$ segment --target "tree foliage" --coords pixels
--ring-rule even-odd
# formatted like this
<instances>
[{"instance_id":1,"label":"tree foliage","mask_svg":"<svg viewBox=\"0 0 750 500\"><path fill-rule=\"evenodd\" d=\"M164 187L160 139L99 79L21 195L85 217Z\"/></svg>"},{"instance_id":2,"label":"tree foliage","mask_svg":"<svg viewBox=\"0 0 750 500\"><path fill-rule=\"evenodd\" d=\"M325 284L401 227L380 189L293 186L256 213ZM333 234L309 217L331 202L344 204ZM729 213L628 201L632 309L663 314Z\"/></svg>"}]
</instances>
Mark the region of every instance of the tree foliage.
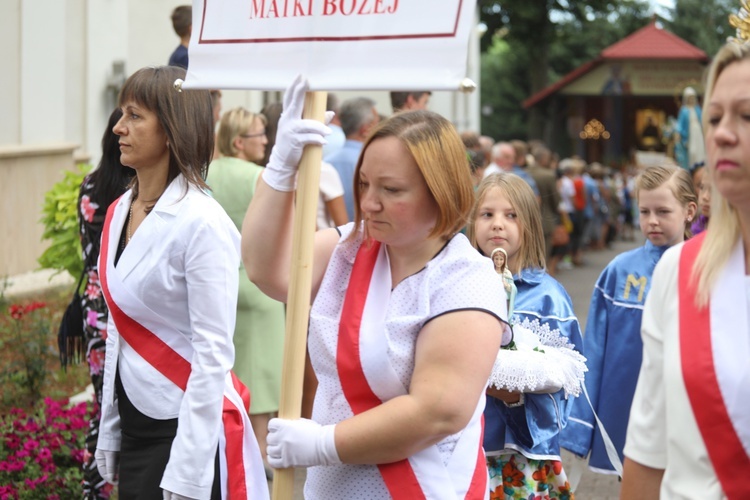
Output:
<instances>
[{"instance_id":1,"label":"tree foliage","mask_svg":"<svg viewBox=\"0 0 750 500\"><path fill-rule=\"evenodd\" d=\"M713 56L726 41L727 37L735 36L735 30L728 24L728 16L739 9L740 3L736 0L676 0L671 20L665 20L665 25L667 29L705 51L709 57Z\"/></svg>"},{"instance_id":2,"label":"tree foliage","mask_svg":"<svg viewBox=\"0 0 750 500\"><path fill-rule=\"evenodd\" d=\"M480 0L480 19L488 28L482 40L482 132L497 139L524 138L543 138L544 123L547 118L544 106L537 106L526 112L521 105L522 101L584 63L595 58L603 49L646 25L649 21L650 12L647 0Z\"/></svg>"}]
</instances>

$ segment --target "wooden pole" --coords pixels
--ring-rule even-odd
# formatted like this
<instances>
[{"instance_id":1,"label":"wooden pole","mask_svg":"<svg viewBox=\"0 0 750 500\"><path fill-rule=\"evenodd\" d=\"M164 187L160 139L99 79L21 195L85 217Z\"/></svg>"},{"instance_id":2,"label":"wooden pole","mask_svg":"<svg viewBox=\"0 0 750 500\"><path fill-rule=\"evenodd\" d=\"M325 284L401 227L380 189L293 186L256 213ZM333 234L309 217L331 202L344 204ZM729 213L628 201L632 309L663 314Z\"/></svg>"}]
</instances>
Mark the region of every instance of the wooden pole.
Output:
<instances>
[{"instance_id":1,"label":"wooden pole","mask_svg":"<svg viewBox=\"0 0 750 500\"><path fill-rule=\"evenodd\" d=\"M313 245L319 196L320 166L322 159L322 147L310 145L305 147L300 164L296 195L293 228L293 243L287 309L281 394L279 412L279 417L286 419L300 419L301 407L306 351L306 340L311 299ZM294 482L294 468L275 470L273 482L272 495L273 500L291 500L293 496ZM322 122L325 117L327 92L307 92L302 118L314 119Z\"/></svg>"}]
</instances>

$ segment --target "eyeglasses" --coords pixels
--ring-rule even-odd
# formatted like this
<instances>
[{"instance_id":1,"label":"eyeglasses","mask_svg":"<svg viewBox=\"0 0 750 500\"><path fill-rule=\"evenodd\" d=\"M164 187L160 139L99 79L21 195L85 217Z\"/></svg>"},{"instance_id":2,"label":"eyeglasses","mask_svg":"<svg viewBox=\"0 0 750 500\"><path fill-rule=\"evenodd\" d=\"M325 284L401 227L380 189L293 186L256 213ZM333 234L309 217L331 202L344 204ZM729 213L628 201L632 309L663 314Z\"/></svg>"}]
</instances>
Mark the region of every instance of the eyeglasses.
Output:
<instances>
[{"instance_id":1,"label":"eyeglasses","mask_svg":"<svg viewBox=\"0 0 750 500\"><path fill-rule=\"evenodd\" d=\"M261 137L266 136L266 131L263 131L263 132L252 134L240 134L240 137L245 138L250 138Z\"/></svg>"}]
</instances>

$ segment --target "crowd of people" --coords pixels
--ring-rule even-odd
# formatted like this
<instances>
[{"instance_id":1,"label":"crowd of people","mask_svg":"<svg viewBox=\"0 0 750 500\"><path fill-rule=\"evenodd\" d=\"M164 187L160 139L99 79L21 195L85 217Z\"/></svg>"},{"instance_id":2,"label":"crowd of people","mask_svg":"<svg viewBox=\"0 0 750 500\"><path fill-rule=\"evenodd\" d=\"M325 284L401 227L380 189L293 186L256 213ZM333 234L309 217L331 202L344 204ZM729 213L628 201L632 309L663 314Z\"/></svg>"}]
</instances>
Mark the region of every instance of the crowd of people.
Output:
<instances>
[{"instance_id":1,"label":"crowd of people","mask_svg":"<svg viewBox=\"0 0 750 500\"><path fill-rule=\"evenodd\" d=\"M330 93L326 123L301 118L308 82L298 76L279 102L256 112L239 107L221 112L220 91L174 89L173 81L186 75L180 64L140 69L127 79L102 140L102 161L81 187L79 219L88 279L84 299L88 357L100 414L90 422L84 489L85 498L108 498L114 483L121 499L267 498L274 468L307 467L305 498L500 498L571 499L575 496L561 461L561 448L587 458L593 471L622 474L622 498L743 498L750 492L735 468L750 466L747 415L748 293L748 144L750 133L744 114L750 70L750 48L729 42L712 63L705 99L705 159L691 170L667 164L638 169L618 168L559 156L541 141L499 141L471 132L459 133L449 121L428 109L430 92L391 92L393 114L381 117L373 100L359 96L340 103ZM305 146L324 147L314 248L303 419L275 419L279 406L286 297L289 289L297 170ZM586 253L610 247L616 238L634 240L636 225L646 238L643 246L617 256L602 272L593 291L584 335L567 292L554 275L586 263ZM189 37L184 8L174 13L175 31ZM188 60L179 47L170 62Z\"/></svg>"},{"instance_id":2,"label":"crowd of people","mask_svg":"<svg viewBox=\"0 0 750 500\"><path fill-rule=\"evenodd\" d=\"M461 134L470 158L473 178L476 186L484 178L499 172L512 172L527 182L537 197L541 213L548 273L554 275L561 271L584 265L583 252L610 248L616 239L634 241L634 229L638 222L638 211L634 200L635 180L637 173L636 164L606 166L597 162L587 163L577 155L562 159L540 140L525 141L519 140L495 142L492 138L469 131Z\"/></svg>"}]
</instances>

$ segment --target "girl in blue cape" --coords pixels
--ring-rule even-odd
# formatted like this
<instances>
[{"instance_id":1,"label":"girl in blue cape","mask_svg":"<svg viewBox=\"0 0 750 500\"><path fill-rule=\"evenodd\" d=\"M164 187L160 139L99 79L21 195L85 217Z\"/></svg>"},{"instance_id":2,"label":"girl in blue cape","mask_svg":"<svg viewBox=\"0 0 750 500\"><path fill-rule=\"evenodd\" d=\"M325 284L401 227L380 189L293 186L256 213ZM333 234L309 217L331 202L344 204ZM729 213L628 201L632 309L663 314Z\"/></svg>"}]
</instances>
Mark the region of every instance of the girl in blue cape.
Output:
<instances>
[{"instance_id":1,"label":"girl in blue cape","mask_svg":"<svg viewBox=\"0 0 750 500\"><path fill-rule=\"evenodd\" d=\"M593 407L609 435L621 462L631 406L642 359L643 346L640 333L643 306L651 286L651 279L656 264L667 249L689 237L689 227L696 214L697 200L690 175L687 170L672 166L654 166L646 169L637 177L635 193L640 213L640 228L647 240L644 246L619 255L604 269L596 283L591 300L585 335L584 354L587 360L586 388ZM562 432L562 446L580 457L590 455L589 466L593 471L608 474L615 474L615 468L608 458L602 434L594 432L595 420L592 410L585 398L575 400L568 427Z\"/></svg>"},{"instance_id":2,"label":"girl in blue cape","mask_svg":"<svg viewBox=\"0 0 750 500\"><path fill-rule=\"evenodd\" d=\"M486 177L479 186L469 228L470 241L482 254L491 257L496 248L502 248L507 256L506 266L512 275L516 291L511 320L517 350L500 350L489 384L485 417L484 447L489 470L491 498L573 499L572 493L560 460L559 431L566 423L571 401L570 394L577 395L583 378L584 361L579 352L582 345L580 328L570 298L562 286L545 271L545 248L539 206L529 185L522 178L510 173L501 173ZM512 293L500 300L509 300Z\"/></svg>"}]
</instances>

